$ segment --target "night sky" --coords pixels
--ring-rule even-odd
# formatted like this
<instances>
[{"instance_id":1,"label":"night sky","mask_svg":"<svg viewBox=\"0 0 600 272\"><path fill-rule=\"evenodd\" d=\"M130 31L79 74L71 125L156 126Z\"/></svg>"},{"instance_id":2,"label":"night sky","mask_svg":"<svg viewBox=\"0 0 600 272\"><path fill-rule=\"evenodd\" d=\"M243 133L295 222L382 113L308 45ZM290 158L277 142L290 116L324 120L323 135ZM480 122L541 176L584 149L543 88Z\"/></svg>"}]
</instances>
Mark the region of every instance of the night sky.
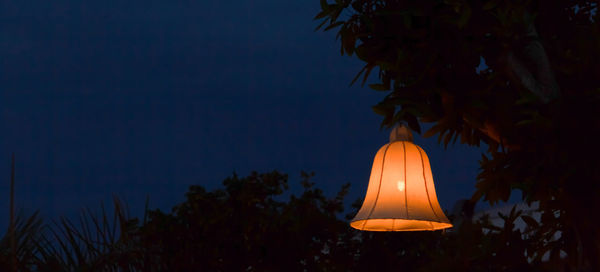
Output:
<instances>
[{"instance_id":1,"label":"night sky","mask_svg":"<svg viewBox=\"0 0 600 272\"><path fill-rule=\"evenodd\" d=\"M219 187L223 179L235 172L244 177L253 170L262 172L276 169L289 174L292 187L297 192L300 170L315 171L314 183L331 196L347 181L352 185L347 201L352 202L365 193L373 157L378 148L388 141L389 131L379 129L381 118L370 109L386 94L357 85L349 87L349 83L361 67L361 62L353 57L341 56L334 32L314 32L317 22L312 19L319 10L319 0L303 1L248 0L234 1L40 1L2 1L0 8L0 181L0 227L7 223L11 152L16 152L17 206L29 213L39 208L46 219L54 219L60 215L75 216L85 206L96 208L118 195L128 203L133 214L138 216L143 209L146 196L150 196L150 207L168 210L183 199L189 185L198 184L211 189ZM440 204L450 210L456 200L472 196L482 149L457 144L445 150L434 138L424 139L417 136L415 140L429 154Z\"/></svg>"}]
</instances>

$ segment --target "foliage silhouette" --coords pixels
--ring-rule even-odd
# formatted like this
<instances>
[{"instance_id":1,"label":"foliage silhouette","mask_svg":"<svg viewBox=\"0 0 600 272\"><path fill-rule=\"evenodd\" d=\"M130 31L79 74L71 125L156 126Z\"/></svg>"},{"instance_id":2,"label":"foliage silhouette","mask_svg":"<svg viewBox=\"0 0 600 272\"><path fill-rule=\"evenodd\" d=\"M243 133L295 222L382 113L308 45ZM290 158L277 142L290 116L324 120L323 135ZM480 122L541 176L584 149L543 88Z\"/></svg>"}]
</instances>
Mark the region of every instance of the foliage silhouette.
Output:
<instances>
[{"instance_id":1,"label":"foliage silhouette","mask_svg":"<svg viewBox=\"0 0 600 272\"><path fill-rule=\"evenodd\" d=\"M102 205L100 214L95 214L89 209L84 209L77 223L62 216L59 221L49 226L39 242L37 266L40 271L55 271L59 268L65 271L134 271L142 267L142 252L138 241L135 236L139 223L137 219L129 217L126 209L118 198L114 198L114 207L112 219Z\"/></svg>"},{"instance_id":2,"label":"foliage silhouette","mask_svg":"<svg viewBox=\"0 0 600 272\"><path fill-rule=\"evenodd\" d=\"M145 264L157 271L368 271L401 268L407 271L506 271L542 269L545 264L540 261L528 261L525 253L528 246L521 231L514 228L514 222L521 214L514 210L504 218L503 229L491 224L487 218L465 222L450 232L421 232L399 233L363 232L350 228L347 220L357 212L361 200L356 201L352 211L347 215L346 220L342 219L344 198L349 186L343 186L335 197L327 198L310 180L311 174L303 173L301 183L304 190L298 196L291 194L287 200L283 196L288 188L287 176L276 171L262 174L255 173L243 178L234 175L223 182L225 188L209 191L199 186L192 186L186 196L186 201L176 206L171 213L156 211L150 212L148 222L140 230L142 245L150 255L151 263Z\"/></svg>"},{"instance_id":3,"label":"foliage silhouette","mask_svg":"<svg viewBox=\"0 0 600 272\"><path fill-rule=\"evenodd\" d=\"M50 272L63 271L145 271L143 265L143 251L137 238L138 220L134 218L129 218L126 211L119 200L115 197L114 202L113 218L109 217L103 207L100 214L93 213L88 209L84 210L77 223L64 217L52 224L45 224L37 212L26 218L21 212L16 218L17 256L17 271L46 271ZM0 241L0 271L11 271L9 237L10 233L8 232Z\"/></svg>"},{"instance_id":4,"label":"foliage silhouette","mask_svg":"<svg viewBox=\"0 0 600 272\"><path fill-rule=\"evenodd\" d=\"M338 234L348 227L335 216L343 210L343 197L346 193L348 186L343 187L336 197L332 199L326 198L321 190L314 188L309 180L310 174L303 173L302 183L304 190L300 196L291 195L288 202L280 200L284 191L288 189L287 175L275 172L261 174L253 173L247 177L241 178L235 175L223 181L225 188L210 192L199 186L192 186L186 196L186 202L177 205L169 215L156 210L149 213L149 221L141 230L142 240L152 253L153 266L160 270L181 271L188 269L200 269L210 271L291 271L300 270L319 271L342 263L332 261L331 256L336 254L335 244L339 241ZM323 253L325 248L329 249L328 254Z\"/></svg>"},{"instance_id":5,"label":"foliage silhouette","mask_svg":"<svg viewBox=\"0 0 600 272\"><path fill-rule=\"evenodd\" d=\"M508 200L513 189L521 190L525 203L538 202L542 221L527 220L532 233L528 242L535 246L526 251L528 256L537 260L548 253L558 269L586 271L600 271L600 232L596 215L600 204L600 170L596 154L586 154L599 150L600 124L600 80L600 36L598 2L585 0L553 1L443 0L412 1L396 0L337 0L332 3L321 0L321 11L316 16L325 30L337 29L342 54L353 55L366 63L353 82L361 79L364 85L373 68L379 70L378 81L369 87L389 94L372 109L384 117L382 127L404 122L420 133L420 121L434 124L423 136L438 136L438 140L445 145L460 138L461 143L478 146L483 143L489 145L489 151L482 159L473 202L483 199L493 204ZM567 253L565 258L560 258L560 252Z\"/></svg>"},{"instance_id":6,"label":"foliage silhouette","mask_svg":"<svg viewBox=\"0 0 600 272\"><path fill-rule=\"evenodd\" d=\"M287 175L275 171L267 173L253 173L246 177L234 175L223 182L224 188L208 191L200 186L191 186L183 203L177 204L169 214L159 210L147 211L147 220L141 221L135 218L130 218L123 203L115 198L112 216L103 208L99 214L86 209L77 222L63 218L46 226L35 213L24 221L22 215L17 217L16 232L18 236L18 271L357 271L388 270L395 268L414 271L551 271L552 263L528 258L525 253L533 248L528 242L529 229L523 232L514 228L515 220L524 217L514 209L503 218L504 226L492 225L486 216L479 220L465 220L450 231L397 233L363 232L350 228L348 221L358 210L361 200L356 201L346 219L340 218L344 211L344 198L350 186L344 185L334 197L328 198L311 181L312 174L302 173L302 191L298 196L289 192ZM0 241L0 269L7 270L10 266L8 241L6 236Z\"/></svg>"},{"instance_id":7,"label":"foliage silhouette","mask_svg":"<svg viewBox=\"0 0 600 272\"><path fill-rule=\"evenodd\" d=\"M19 213L16 217L15 224L16 252L17 262L17 271L31 271L31 267L35 264L36 256L38 252L38 243L41 239L40 235L43 228L44 227L43 222L38 213L37 212L26 218L25 218L23 213ZM11 271L11 259L10 232L9 230L0 241L0 271Z\"/></svg>"}]
</instances>

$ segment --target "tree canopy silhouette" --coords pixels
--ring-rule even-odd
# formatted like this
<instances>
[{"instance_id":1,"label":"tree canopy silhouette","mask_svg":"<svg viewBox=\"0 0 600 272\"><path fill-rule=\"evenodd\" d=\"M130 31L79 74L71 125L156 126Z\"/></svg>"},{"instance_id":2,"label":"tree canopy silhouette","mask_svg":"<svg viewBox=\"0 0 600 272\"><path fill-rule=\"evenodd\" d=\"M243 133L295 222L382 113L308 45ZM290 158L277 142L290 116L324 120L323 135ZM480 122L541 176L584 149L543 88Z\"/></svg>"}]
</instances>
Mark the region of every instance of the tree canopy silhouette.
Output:
<instances>
[{"instance_id":1,"label":"tree canopy silhouette","mask_svg":"<svg viewBox=\"0 0 600 272\"><path fill-rule=\"evenodd\" d=\"M514 228L515 221L522 214L514 209L503 218L504 225L491 224L487 217L474 221L466 220L448 232L436 231L392 233L378 232L362 232L349 227L348 221L358 211L361 201L356 201L350 213L343 219L344 199L349 185L344 185L334 197L327 197L311 180L312 174L302 173L300 182L303 188L295 194L289 190L287 175L274 171L266 173L253 173L246 177L232 176L224 180L223 187L210 191L200 186L191 186L184 201L178 204L169 213L158 210L147 211L143 220L130 217L124 204L116 198L112 215L103 208L99 214L88 209L75 221L63 217L52 224L45 224L36 213L26 219L20 214L16 221L18 271L367 271L400 268L409 271L516 271L547 270L550 264L536 260L528 260L525 254L530 247L520 230ZM0 240L0 268L7 270L11 269L9 233Z\"/></svg>"},{"instance_id":2,"label":"tree canopy silhouette","mask_svg":"<svg viewBox=\"0 0 600 272\"><path fill-rule=\"evenodd\" d=\"M349 227L348 220L355 215L362 201L357 200L344 220L344 199L349 185L344 185L334 197L326 197L311 180L312 174L303 173L301 182L303 189L298 195L288 192L288 176L275 171L267 173L253 173L246 177L231 176L223 181L224 188L208 191L199 186L192 186L186 196L186 200L174 207L171 213L154 211L149 214L149 220L139 229L140 245L149 257L144 267L162 271L368 271L400 268L411 271L529 271L535 268L544 269L549 265L538 260L528 261L525 252L530 249L521 231L513 227L521 213L514 209L504 217L502 226L491 224L487 217L459 224L450 232L437 231L388 233L384 232L362 232Z\"/></svg>"},{"instance_id":3,"label":"tree canopy silhouette","mask_svg":"<svg viewBox=\"0 0 600 272\"><path fill-rule=\"evenodd\" d=\"M506 231L501 232L485 218L474 223L466 222L449 233L435 232L386 233L362 232L351 228L343 217L344 201L349 185L344 185L334 197L328 198L310 179L312 174L302 173L302 191L297 195L288 192L288 176L275 171L268 173L253 173L246 177L231 176L223 181L224 188L208 191L199 186L192 186L186 195L186 200L174 207L171 213L156 211L150 212L148 222L141 227L139 233L141 246L149 257L145 266L160 271L353 271L389 270L394 267L401 267L409 271L507 271L517 268L528 269L540 263L528 263L524 253L527 248L520 231L512 227L520 212L514 211L504 219ZM356 213L361 201L356 201L353 209L345 218L350 219ZM504 247L507 242L512 243L510 248Z\"/></svg>"},{"instance_id":4,"label":"tree canopy silhouette","mask_svg":"<svg viewBox=\"0 0 600 272\"><path fill-rule=\"evenodd\" d=\"M299 196L291 195L287 201L282 195L288 188L287 175L275 172L261 174L253 173L247 177L241 178L235 175L223 181L224 188L213 191L207 191L201 186L192 186L186 196L186 201L176 206L171 214L155 211L150 213L148 223L141 229L142 236L157 262L154 266L170 271L183 271L193 268L210 271L321 271L344 265L344 262L332 261L332 256L336 256L338 236L348 228L345 222L339 220L336 215L343 211L343 198L349 186L344 186L335 198L327 198L320 189L314 188L309 175L304 172L302 183L303 191Z\"/></svg>"},{"instance_id":5,"label":"tree canopy silhouette","mask_svg":"<svg viewBox=\"0 0 600 272\"><path fill-rule=\"evenodd\" d=\"M599 149L600 117L600 41L598 3L593 1L498 1L436 0L416 1L394 0L337 0L332 3L321 0L321 10L316 16L325 30L337 29L342 54L354 55L366 64L352 82L359 80L364 84L373 70L377 71L377 82L369 85L372 90L387 92L386 98L372 108L383 117L382 127L404 122L420 133L420 122L433 124L424 136L435 136L446 145L459 139L461 143L472 145L488 144L490 152L483 156L473 201L482 198L492 204L508 200L512 190L520 190L526 203L538 202L542 221L525 219L536 232L529 241L533 246L527 252L528 256L538 260L549 253L553 261L560 262L560 251L567 255L560 267L600 271L600 234L595 214L600 206L600 170L596 153Z\"/></svg>"}]
</instances>

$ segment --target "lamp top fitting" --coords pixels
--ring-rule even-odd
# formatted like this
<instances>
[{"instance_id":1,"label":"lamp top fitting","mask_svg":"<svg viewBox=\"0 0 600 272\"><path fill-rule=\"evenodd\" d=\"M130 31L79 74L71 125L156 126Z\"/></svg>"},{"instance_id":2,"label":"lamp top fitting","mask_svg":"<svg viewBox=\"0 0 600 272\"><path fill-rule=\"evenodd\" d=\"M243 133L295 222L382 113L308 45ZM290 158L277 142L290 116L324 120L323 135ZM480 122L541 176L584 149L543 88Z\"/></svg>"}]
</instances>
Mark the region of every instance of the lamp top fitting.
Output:
<instances>
[{"instance_id":1,"label":"lamp top fitting","mask_svg":"<svg viewBox=\"0 0 600 272\"><path fill-rule=\"evenodd\" d=\"M401 141L406 141L413 142L413 136L410 130L406 125L402 124L398 125L393 128L390 134L390 142Z\"/></svg>"}]
</instances>

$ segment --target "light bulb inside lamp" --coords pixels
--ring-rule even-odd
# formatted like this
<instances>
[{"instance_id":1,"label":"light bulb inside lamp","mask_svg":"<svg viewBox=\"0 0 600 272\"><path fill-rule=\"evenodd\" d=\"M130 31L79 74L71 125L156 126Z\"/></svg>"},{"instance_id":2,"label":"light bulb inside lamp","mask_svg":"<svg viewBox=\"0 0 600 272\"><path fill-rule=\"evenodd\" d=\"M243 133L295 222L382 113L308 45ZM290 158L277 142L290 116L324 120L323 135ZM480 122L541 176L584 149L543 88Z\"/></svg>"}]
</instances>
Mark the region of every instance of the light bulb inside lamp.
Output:
<instances>
[{"instance_id":1,"label":"light bulb inside lamp","mask_svg":"<svg viewBox=\"0 0 600 272\"><path fill-rule=\"evenodd\" d=\"M399 191L403 192L405 188L405 182L403 180L399 180L397 183L397 187Z\"/></svg>"}]
</instances>

